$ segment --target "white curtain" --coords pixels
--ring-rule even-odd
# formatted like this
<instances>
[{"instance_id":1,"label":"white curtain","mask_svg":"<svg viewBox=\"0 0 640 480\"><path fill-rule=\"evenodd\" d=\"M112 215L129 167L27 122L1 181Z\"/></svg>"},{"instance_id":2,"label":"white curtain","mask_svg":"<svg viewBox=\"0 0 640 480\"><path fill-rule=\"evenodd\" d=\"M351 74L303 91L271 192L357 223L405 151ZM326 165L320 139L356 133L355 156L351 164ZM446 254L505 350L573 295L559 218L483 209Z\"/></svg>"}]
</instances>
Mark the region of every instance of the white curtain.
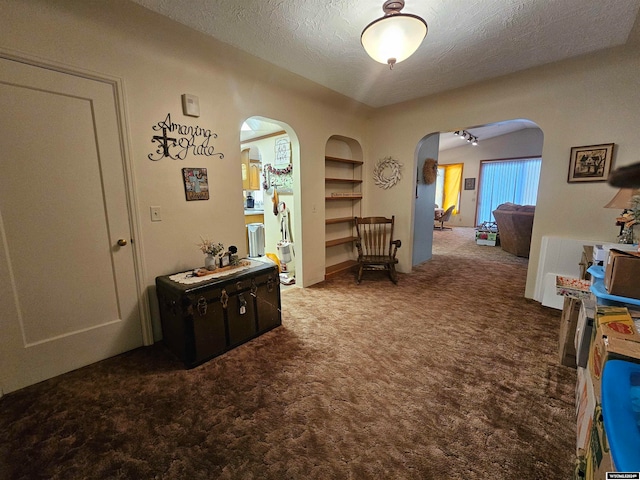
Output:
<instances>
[{"instance_id":1,"label":"white curtain","mask_svg":"<svg viewBox=\"0 0 640 480\"><path fill-rule=\"evenodd\" d=\"M531 158L529 159L490 161L481 163L481 170L478 201L477 225L490 221L495 221L492 213L495 208L503 203L509 202L522 205L536 205L541 163L541 158Z\"/></svg>"}]
</instances>

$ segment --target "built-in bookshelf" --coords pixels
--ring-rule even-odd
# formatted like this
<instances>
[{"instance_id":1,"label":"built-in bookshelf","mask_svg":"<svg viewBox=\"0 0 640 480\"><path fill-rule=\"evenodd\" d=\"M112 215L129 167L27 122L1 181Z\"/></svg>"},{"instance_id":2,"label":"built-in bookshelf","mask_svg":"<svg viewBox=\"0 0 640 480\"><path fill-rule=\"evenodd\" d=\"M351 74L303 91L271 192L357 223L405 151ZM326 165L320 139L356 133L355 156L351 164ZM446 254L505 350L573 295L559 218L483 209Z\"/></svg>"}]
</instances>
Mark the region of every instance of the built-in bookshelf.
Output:
<instances>
[{"instance_id":1,"label":"built-in bookshelf","mask_svg":"<svg viewBox=\"0 0 640 480\"><path fill-rule=\"evenodd\" d=\"M351 269L357 265L354 242L357 238L354 231L354 217L360 214L360 205L362 198L362 169L363 161L350 158L325 155L325 246L326 250L325 273L325 279Z\"/></svg>"}]
</instances>

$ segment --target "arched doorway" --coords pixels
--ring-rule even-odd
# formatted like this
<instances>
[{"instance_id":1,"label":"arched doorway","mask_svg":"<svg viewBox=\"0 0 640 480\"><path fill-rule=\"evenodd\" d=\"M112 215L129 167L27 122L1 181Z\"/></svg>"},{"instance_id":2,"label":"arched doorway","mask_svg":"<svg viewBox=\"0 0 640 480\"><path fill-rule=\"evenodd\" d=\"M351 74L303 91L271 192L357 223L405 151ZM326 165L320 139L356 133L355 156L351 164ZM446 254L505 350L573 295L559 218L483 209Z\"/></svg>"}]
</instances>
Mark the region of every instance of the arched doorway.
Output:
<instances>
[{"instance_id":1,"label":"arched doorway","mask_svg":"<svg viewBox=\"0 0 640 480\"><path fill-rule=\"evenodd\" d=\"M240 135L241 164L243 181L242 199L244 206L245 224L263 223L264 229L264 254L273 254L281 258L283 249L278 250L278 244L284 240L292 243L290 248L291 260L286 263L288 283L294 283L296 276L302 273L298 266L302 264L302 248L294 242L300 238L301 223L299 219L300 205L299 197L300 189L300 179L299 170L300 160L298 139L292 128L284 122L254 115L242 123Z\"/></svg>"},{"instance_id":2,"label":"arched doorway","mask_svg":"<svg viewBox=\"0 0 640 480\"><path fill-rule=\"evenodd\" d=\"M413 252L413 266L431 259L433 243L433 209L436 203L436 181L429 190L420 177L425 158L435 158L439 165L463 164L463 168L459 194L457 213L452 219L453 225L463 227L475 227L477 196L480 185L480 167L482 161L510 158L519 158L537 156L541 158L543 143L543 132L534 121L523 119L514 119L452 131L429 133L419 142L416 151L416 165L417 173L416 196L414 215ZM477 141L477 145L463 137L460 132L469 132Z\"/></svg>"}]
</instances>

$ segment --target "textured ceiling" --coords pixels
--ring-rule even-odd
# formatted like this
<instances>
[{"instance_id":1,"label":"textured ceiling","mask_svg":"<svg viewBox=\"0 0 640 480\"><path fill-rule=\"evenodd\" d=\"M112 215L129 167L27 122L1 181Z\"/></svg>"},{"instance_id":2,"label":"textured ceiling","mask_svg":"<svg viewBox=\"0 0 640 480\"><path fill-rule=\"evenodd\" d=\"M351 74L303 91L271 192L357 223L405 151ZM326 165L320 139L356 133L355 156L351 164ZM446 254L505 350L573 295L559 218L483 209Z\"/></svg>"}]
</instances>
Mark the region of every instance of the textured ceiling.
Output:
<instances>
[{"instance_id":1,"label":"textured ceiling","mask_svg":"<svg viewBox=\"0 0 640 480\"><path fill-rule=\"evenodd\" d=\"M141 5L247 52L370 106L378 107L418 98L528 68L623 44L628 40L640 8L639 0L407 0L403 13L417 14L426 20L429 30L425 41L413 56L397 65L393 71L369 58L360 44L360 33L366 25L382 15L382 0L132 0Z\"/></svg>"}]
</instances>

